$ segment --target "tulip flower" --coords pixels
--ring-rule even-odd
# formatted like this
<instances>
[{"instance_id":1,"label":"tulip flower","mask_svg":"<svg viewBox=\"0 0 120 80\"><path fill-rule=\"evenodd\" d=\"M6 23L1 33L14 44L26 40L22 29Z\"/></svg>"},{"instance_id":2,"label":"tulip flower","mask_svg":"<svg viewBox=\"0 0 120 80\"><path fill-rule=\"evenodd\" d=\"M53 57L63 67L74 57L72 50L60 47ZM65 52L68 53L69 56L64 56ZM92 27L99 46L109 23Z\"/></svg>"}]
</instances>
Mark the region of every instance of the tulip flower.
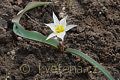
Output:
<instances>
[{"instance_id":1,"label":"tulip flower","mask_svg":"<svg viewBox=\"0 0 120 80\"><path fill-rule=\"evenodd\" d=\"M61 39L63 41L65 35L67 31L77 26L78 25L67 25L66 21L67 17L67 16L62 19L59 21L57 17L53 11L53 19L54 23L46 24L44 25L48 25L46 26L50 27L50 29L54 32L52 33L48 36L46 40L50 39L51 38L56 38L56 37Z\"/></svg>"}]
</instances>

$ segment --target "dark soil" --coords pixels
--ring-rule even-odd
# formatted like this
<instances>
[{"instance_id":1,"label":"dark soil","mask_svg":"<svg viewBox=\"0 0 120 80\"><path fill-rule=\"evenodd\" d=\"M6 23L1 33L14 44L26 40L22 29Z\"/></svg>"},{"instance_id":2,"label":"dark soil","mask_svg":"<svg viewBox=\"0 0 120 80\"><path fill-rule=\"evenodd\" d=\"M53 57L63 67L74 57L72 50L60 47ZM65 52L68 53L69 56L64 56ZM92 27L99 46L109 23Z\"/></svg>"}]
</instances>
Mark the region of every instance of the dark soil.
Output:
<instances>
[{"instance_id":1,"label":"dark soil","mask_svg":"<svg viewBox=\"0 0 120 80\"><path fill-rule=\"evenodd\" d=\"M38 31L47 36L51 31L50 29L45 27L44 23L51 23L52 21L52 12L54 11L59 18L60 19L67 15L70 17L67 20L68 23L78 25L77 28L72 29L68 31L66 36L65 37L65 45L68 47L74 48L80 50L93 58L107 69L116 80L120 80L120 0L52 0L53 3L47 6L42 6L30 11L22 17L21 24L28 30L33 30ZM0 0L0 80L107 80L107 78L98 70L93 66L81 58L78 60L76 56L74 56L69 53L63 53L56 49L48 45L30 40L22 38L14 34L12 30L13 25L11 21L11 19L31 1L32 0ZM52 1L50 0L40 0L43 1Z\"/></svg>"}]
</instances>

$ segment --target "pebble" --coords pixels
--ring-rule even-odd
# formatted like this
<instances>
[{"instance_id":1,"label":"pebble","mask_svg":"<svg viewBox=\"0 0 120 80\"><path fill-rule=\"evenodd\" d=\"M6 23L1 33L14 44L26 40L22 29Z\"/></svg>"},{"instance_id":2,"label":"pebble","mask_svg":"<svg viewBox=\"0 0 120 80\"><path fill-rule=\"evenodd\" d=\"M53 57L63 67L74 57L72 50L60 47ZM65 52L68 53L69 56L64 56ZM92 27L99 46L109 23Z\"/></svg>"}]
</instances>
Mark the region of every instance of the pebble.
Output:
<instances>
[{"instance_id":1,"label":"pebble","mask_svg":"<svg viewBox=\"0 0 120 80\"><path fill-rule=\"evenodd\" d=\"M13 51L7 52L8 55L15 55L15 50L11 50Z\"/></svg>"},{"instance_id":2,"label":"pebble","mask_svg":"<svg viewBox=\"0 0 120 80\"><path fill-rule=\"evenodd\" d=\"M23 41L23 38L21 37L17 37L17 40L22 41Z\"/></svg>"},{"instance_id":3,"label":"pebble","mask_svg":"<svg viewBox=\"0 0 120 80\"><path fill-rule=\"evenodd\" d=\"M15 50L13 50L9 53L11 53L11 55L15 55Z\"/></svg>"},{"instance_id":4,"label":"pebble","mask_svg":"<svg viewBox=\"0 0 120 80\"><path fill-rule=\"evenodd\" d=\"M63 18L64 17L64 13L62 11L61 13L60 11L59 16Z\"/></svg>"},{"instance_id":5,"label":"pebble","mask_svg":"<svg viewBox=\"0 0 120 80\"><path fill-rule=\"evenodd\" d=\"M64 7L62 9L64 12L66 8Z\"/></svg>"}]
</instances>

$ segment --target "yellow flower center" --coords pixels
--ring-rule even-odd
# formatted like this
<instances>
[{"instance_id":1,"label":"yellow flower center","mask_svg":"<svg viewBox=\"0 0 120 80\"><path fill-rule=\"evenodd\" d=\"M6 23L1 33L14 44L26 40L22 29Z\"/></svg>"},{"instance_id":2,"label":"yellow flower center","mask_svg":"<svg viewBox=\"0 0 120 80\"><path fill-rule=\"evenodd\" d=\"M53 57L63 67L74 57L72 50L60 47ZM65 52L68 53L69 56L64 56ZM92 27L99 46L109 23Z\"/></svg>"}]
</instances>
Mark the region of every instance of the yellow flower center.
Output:
<instances>
[{"instance_id":1,"label":"yellow flower center","mask_svg":"<svg viewBox=\"0 0 120 80\"><path fill-rule=\"evenodd\" d=\"M55 28L56 33L60 33L64 31L65 29L63 25L57 25Z\"/></svg>"}]
</instances>

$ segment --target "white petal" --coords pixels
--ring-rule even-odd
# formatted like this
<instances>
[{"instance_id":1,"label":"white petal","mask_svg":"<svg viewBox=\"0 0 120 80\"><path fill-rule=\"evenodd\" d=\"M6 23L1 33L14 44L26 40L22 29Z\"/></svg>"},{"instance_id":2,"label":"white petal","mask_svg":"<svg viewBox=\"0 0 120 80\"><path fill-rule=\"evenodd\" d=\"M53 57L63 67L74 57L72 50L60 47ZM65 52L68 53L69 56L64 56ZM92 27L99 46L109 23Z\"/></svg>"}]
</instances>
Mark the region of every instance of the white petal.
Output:
<instances>
[{"instance_id":1,"label":"white petal","mask_svg":"<svg viewBox=\"0 0 120 80\"><path fill-rule=\"evenodd\" d=\"M65 17L64 18L60 20L60 25L63 25L65 28L67 24L66 23L67 16Z\"/></svg>"},{"instance_id":2,"label":"white petal","mask_svg":"<svg viewBox=\"0 0 120 80\"><path fill-rule=\"evenodd\" d=\"M47 25L49 28L50 26L50 29L54 32L55 29L53 28L55 27L54 23L49 23L51 24L44 24Z\"/></svg>"},{"instance_id":3,"label":"white petal","mask_svg":"<svg viewBox=\"0 0 120 80\"><path fill-rule=\"evenodd\" d=\"M59 21L57 17L53 11L53 17L54 23L55 25L59 25Z\"/></svg>"},{"instance_id":4,"label":"white petal","mask_svg":"<svg viewBox=\"0 0 120 80\"><path fill-rule=\"evenodd\" d=\"M47 37L46 41L47 40L51 38L57 36L53 33L52 33Z\"/></svg>"},{"instance_id":5,"label":"white petal","mask_svg":"<svg viewBox=\"0 0 120 80\"><path fill-rule=\"evenodd\" d=\"M67 31L77 26L78 25L68 25L67 27L66 25L65 31Z\"/></svg>"},{"instance_id":6,"label":"white petal","mask_svg":"<svg viewBox=\"0 0 120 80\"><path fill-rule=\"evenodd\" d=\"M62 33L58 33L57 36L58 37L62 39L63 42L64 37L66 33L67 32L60 32Z\"/></svg>"}]
</instances>

